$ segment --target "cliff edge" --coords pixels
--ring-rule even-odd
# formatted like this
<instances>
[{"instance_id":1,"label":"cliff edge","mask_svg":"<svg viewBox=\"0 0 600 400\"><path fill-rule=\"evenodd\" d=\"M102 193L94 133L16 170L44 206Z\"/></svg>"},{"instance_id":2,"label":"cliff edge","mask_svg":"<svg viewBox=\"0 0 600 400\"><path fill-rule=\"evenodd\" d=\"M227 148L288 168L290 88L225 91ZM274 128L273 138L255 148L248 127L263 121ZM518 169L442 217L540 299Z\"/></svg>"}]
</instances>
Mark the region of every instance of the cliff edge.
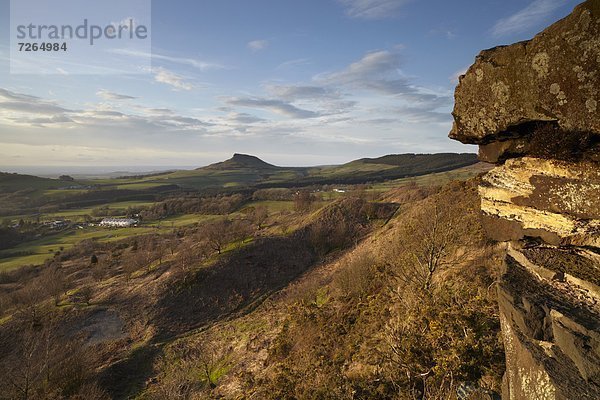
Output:
<instances>
[{"instance_id":1,"label":"cliff edge","mask_svg":"<svg viewBox=\"0 0 600 400\"><path fill-rule=\"evenodd\" d=\"M479 156L481 160L498 164L482 180L480 187L482 217L488 237L506 244L506 271L498 287L500 314L505 346L507 369L504 379L503 398L513 400L564 399L600 399L600 0L589 0L577 6L570 15L549 27L531 40L483 51L460 81L455 93L454 124L449 136L464 143L480 144Z\"/></svg>"}]
</instances>

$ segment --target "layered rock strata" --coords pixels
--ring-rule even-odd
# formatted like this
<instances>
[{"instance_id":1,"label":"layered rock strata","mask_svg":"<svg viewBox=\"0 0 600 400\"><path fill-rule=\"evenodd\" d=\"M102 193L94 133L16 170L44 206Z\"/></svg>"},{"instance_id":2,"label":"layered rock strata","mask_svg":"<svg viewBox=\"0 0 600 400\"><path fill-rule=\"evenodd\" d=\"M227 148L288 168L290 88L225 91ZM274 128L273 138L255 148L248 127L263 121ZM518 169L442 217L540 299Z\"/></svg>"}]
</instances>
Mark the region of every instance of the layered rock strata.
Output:
<instances>
[{"instance_id":1,"label":"layered rock strata","mask_svg":"<svg viewBox=\"0 0 600 400\"><path fill-rule=\"evenodd\" d=\"M461 79L455 94L454 123L450 138L480 146L480 159L498 164L482 180L480 188L483 223L490 238L506 244L506 271L498 288L500 314L506 353L506 369L502 398L513 400L564 399L600 399L600 0L589 0L579 5L568 17L551 26L530 41L483 51Z\"/></svg>"}]
</instances>

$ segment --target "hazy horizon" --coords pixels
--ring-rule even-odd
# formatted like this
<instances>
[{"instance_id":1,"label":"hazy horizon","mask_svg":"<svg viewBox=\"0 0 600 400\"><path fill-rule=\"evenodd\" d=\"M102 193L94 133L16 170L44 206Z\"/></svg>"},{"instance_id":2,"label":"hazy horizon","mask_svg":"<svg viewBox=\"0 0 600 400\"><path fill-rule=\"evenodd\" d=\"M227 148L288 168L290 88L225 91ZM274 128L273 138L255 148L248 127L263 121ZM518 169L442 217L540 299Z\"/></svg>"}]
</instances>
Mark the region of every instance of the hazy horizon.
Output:
<instances>
[{"instance_id":1,"label":"hazy horizon","mask_svg":"<svg viewBox=\"0 0 600 400\"><path fill-rule=\"evenodd\" d=\"M33 175L43 177L57 177L63 174L67 174L77 176L91 176L96 175L103 176L111 174L126 173L131 173L135 174L144 173L144 174L174 170L191 170L204 167L216 162L224 161L234 155L232 153L229 157L205 164L197 165L20 165L16 166L0 165L0 172ZM343 164L357 160L353 159L338 163L333 162L317 164L307 164L299 165L273 162L269 159L258 156L257 157L268 163L283 167L312 167ZM370 157L360 157L363 158L376 158L391 154L383 154ZM464 153L476 154L476 153L465 151ZM434 153L419 153L422 154L436 154ZM403 154L411 153L409 152Z\"/></svg>"}]
</instances>

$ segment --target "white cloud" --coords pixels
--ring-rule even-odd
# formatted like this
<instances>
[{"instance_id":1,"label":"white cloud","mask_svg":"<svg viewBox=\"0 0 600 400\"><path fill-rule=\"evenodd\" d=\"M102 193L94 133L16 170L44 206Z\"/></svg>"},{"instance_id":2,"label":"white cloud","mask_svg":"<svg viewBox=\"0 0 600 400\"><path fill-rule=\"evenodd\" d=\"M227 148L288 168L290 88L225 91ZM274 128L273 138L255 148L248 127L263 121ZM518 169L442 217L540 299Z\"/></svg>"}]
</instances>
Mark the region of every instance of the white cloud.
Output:
<instances>
[{"instance_id":1,"label":"white cloud","mask_svg":"<svg viewBox=\"0 0 600 400\"><path fill-rule=\"evenodd\" d=\"M351 64L343 70L318 76L317 79L336 84L348 84L364 82L368 80L378 79L398 74L400 67L400 59L399 54L385 50L369 52L359 60Z\"/></svg>"},{"instance_id":2,"label":"white cloud","mask_svg":"<svg viewBox=\"0 0 600 400\"><path fill-rule=\"evenodd\" d=\"M26 114L60 115L71 112L73 111L62 107L52 102L44 100L38 97L17 93L4 89L0 88L0 116L5 115L10 118L14 118L18 119L21 113Z\"/></svg>"},{"instance_id":3,"label":"white cloud","mask_svg":"<svg viewBox=\"0 0 600 400\"><path fill-rule=\"evenodd\" d=\"M368 53L358 60L342 70L316 76L315 81L327 86L338 87L340 86L374 92L381 94L396 96L415 104L427 104L433 109L447 105L452 101L450 95L425 89L412 83L410 79L402 74L400 55L396 52L381 50Z\"/></svg>"},{"instance_id":4,"label":"white cloud","mask_svg":"<svg viewBox=\"0 0 600 400\"><path fill-rule=\"evenodd\" d=\"M247 113L230 112L227 116L227 120L235 123L242 124L251 124L263 122L267 121L263 119Z\"/></svg>"},{"instance_id":5,"label":"white cloud","mask_svg":"<svg viewBox=\"0 0 600 400\"><path fill-rule=\"evenodd\" d=\"M415 84L413 78L405 76L401 70L401 58L397 48L393 50L384 50L369 52L358 60L339 70L317 75L310 82L291 84L271 83L263 85L267 96L260 95L223 98L228 107L227 111L233 111L230 107L240 107L267 110L287 117L301 124L307 130L316 128L312 124L331 126L336 123L336 128L345 124L351 125L364 120L385 121L390 130L394 125L411 124L427 125L444 130L439 124L448 124L451 120L450 109L452 102L450 90L433 90ZM271 126L275 121L267 121L266 125Z\"/></svg>"},{"instance_id":6,"label":"white cloud","mask_svg":"<svg viewBox=\"0 0 600 400\"><path fill-rule=\"evenodd\" d=\"M194 131L204 133L205 129L214 125L210 122L191 116L178 115L174 111L167 109L148 108L132 104L132 109L137 110L138 114L129 113L114 110L104 104L88 105L87 109L81 110L71 110L37 97L13 92L0 88L0 124L9 125L15 127L47 126L51 124L64 124L68 128L77 128L84 131L101 127L113 127L127 130L131 129L142 132L153 133L163 133L173 131ZM104 96L108 93L110 98L117 94L104 91L99 91ZM117 95L128 98L132 96Z\"/></svg>"},{"instance_id":7,"label":"white cloud","mask_svg":"<svg viewBox=\"0 0 600 400\"><path fill-rule=\"evenodd\" d=\"M398 15L398 13L403 6L411 0L337 0L346 7L346 14L351 17L355 18L372 19L381 19L393 17Z\"/></svg>"},{"instance_id":8,"label":"white cloud","mask_svg":"<svg viewBox=\"0 0 600 400\"><path fill-rule=\"evenodd\" d=\"M256 52L264 49L269 46L269 42L266 40L252 40L254 41L250 41L247 45L248 48L254 52Z\"/></svg>"},{"instance_id":9,"label":"white cloud","mask_svg":"<svg viewBox=\"0 0 600 400\"><path fill-rule=\"evenodd\" d=\"M97 95L103 99L106 100L118 101L119 100L132 100L137 98L132 96L117 93L105 90L106 89L101 89L95 94Z\"/></svg>"},{"instance_id":10,"label":"white cloud","mask_svg":"<svg viewBox=\"0 0 600 400\"><path fill-rule=\"evenodd\" d=\"M299 108L287 102L281 100L256 97L234 97L225 100L229 105L261 109L266 109L272 112L292 118L300 119L313 118L320 116L316 112Z\"/></svg>"},{"instance_id":11,"label":"white cloud","mask_svg":"<svg viewBox=\"0 0 600 400\"><path fill-rule=\"evenodd\" d=\"M523 9L512 15L506 18L500 19L494 26L491 31L494 36L499 37L523 32L527 30L538 26L554 11L566 4L568 0L535 0Z\"/></svg>"},{"instance_id":12,"label":"white cloud","mask_svg":"<svg viewBox=\"0 0 600 400\"><path fill-rule=\"evenodd\" d=\"M185 81L185 78L173 72L167 70L161 67L153 68L155 81L166 84L172 86L174 90L184 90L188 91L193 89L195 87L190 83Z\"/></svg>"},{"instance_id":13,"label":"white cloud","mask_svg":"<svg viewBox=\"0 0 600 400\"><path fill-rule=\"evenodd\" d=\"M445 37L450 40L454 39L458 36L456 32L456 30L449 28L441 27L439 28L431 29L428 34L428 36L441 36Z\"/></svg>"},{"instance_id":14,"label":"white cloud","mask_svg":"<svg viewBox=\"0 0 600 400\"><path fill-rule=\"evenodd\" d=\"M305 85L267 85L266 88L267 92L272 95L279 98L290 101L302 99L336 99L341 97L340 93L333 89L321 86Z\"/></svg>"}]
</instances>

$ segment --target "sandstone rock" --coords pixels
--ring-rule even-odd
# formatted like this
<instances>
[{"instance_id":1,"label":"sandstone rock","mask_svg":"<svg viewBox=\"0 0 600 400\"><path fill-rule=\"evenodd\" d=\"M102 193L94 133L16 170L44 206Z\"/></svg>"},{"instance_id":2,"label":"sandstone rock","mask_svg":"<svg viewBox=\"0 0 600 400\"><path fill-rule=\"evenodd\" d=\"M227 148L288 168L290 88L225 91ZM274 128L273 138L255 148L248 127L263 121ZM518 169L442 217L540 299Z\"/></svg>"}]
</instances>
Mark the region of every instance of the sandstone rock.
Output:
<instances>
[{"instance_id":1,"label":"sandstone rock","mask_svg":"<svg viewBox=\"0 0 600 400\"><path fill-rule=\"evenodd\" d=\"M460 81L455 93L454 124L449 136L464 143L480 144L479 157L484 161L500 164L483 176L479 187L483 224L489 238L510 243L507 247L506 272L499 283L498 296L507 367L503 382L503 398L513 400L562 399L600 399L600 0L589 0L576 7L572 14L551 26L529 41L483 51Z\"/></svg>"},{"instance_id":2,"label":"sandstone rock","mask_svg":"<svg viewBox=\"0 0 600 400\"><path fill-rule=\"evenodd\" d=\"M454 122L450 137L465 143L486 144L496 141L518 138L531 133L531 129L522 129L523 124L539 121L555 121L563 131L579 134L590 133L600 136L600 1L589 0L576 7L572 14L551 26L531 40L507 46L502 46L481 52L475 62L461 79L455 93Z\"/></svg>"},{"instance_id":3,"label":"sandstone rock","mask_svg":"<svg viewBox=\"0 0 600 400\"><path fill-rule=\"evenodd\" d=\"M588 330L576 322L570 319L559 312L553 310L551 314L552 316L553 335L556 343L569 358L574 362L583 378L588 382L600 383L600 333Z\"/></svg>"},{"instance_id":4,"label":"sandstone rock","mask_svg":"<svg viewBox=\"0 0 600 400\"><path fill-rule=\"evenodd\" d=\"M600 386L598 380L600 373L600 346L598 330L598 308L591 305L596 298L590 295L585 301L580 299L578 294L587 292L570 284L565 284L551 281L511 257L508 261L508 269L499 288L499 299L500 315L506 354L506 370L503 394L503 398L513 400L562 399L600 399Z\"/></svg>"},{"instance_id":5,"label":"sandstone rock","mask_svg":"<svg viewBox=\"0 0 600 400\"><path fill-rule=\"evenodd\" d=\"M480 187L481 207L484 214L484 225L490 237L496 240L517 240L527 236L537 236L552 244L582 245L600 247L600 171L595 163L587 162L573 163L555 160L548 160L526 157L507 160L503 166L497 167L484 176Z\"/></svg>"}]
</instances>

